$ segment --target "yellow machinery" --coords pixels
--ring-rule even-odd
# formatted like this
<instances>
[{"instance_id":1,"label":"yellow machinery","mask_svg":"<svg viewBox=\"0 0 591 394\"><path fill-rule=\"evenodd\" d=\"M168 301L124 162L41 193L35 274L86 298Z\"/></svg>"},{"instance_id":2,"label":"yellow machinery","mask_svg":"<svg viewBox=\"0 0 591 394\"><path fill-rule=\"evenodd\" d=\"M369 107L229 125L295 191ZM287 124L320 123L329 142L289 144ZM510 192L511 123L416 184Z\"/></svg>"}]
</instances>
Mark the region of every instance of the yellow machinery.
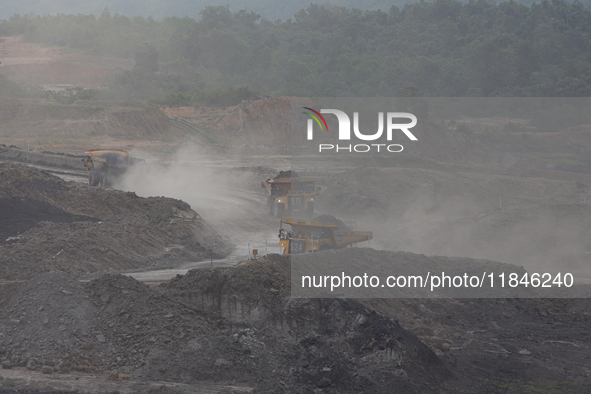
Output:
<instances>
[{"instance_id":1,"label":"yellow machinery","mask_svg":"<svg viewBox=\"0 0 591 394\"><path fill-rule=\"evenodd\" d=\"M113 179L121 175L131 166L138 163L144 163L143 159L131 157L129 152L118 149L93 149L85 151L86 157L82 160L89 174L89 184L92 186L99 186L108 187Z\"/></svg>"},{"instance_id":2,"label":"yellow machinery","mask_svg":"<svg viewBox=\"0 0 591 394\"><path fill-rule=\"evenodd\" d=\"M304 214L308 217L312 217L314 210L314 198L318 195L319 191L315 186L316 178L308 177L285 177L281 178L269 179L261 185L267 189L269 194L267 202L269 213L280 219L286 212L295 214L296 213Z\"/></svg>"},{"instance_id":3,"label":"yellow machinery","mask_svg":"<svg viewBox=\"0 0 591 394\"><path fill-rule=\"evenodd\" d=\"M323 223L304 219L288 218L281 218L279 234L280 244L284 249L284 254L290 254L305 253L323 250L343 248L358 242L368 241L373 238L373 232L369 231L358 231L340 230L336 225ZM286 225L292 229L288 231L282 227Z\"/></svg>"}]
</instances>

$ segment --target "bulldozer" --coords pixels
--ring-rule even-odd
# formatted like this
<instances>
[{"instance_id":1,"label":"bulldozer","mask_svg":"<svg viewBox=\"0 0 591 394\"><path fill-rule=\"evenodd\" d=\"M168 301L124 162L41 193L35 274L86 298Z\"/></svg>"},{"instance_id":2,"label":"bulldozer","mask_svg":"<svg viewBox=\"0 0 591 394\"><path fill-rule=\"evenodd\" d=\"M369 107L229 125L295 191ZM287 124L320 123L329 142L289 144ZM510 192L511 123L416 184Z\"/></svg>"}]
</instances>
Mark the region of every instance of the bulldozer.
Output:
<instances>
[{"instance_id":1,"label":"bulldozer","mask_svg":"<svg viewBox=\"0 0 591 394\"><path fill-rule=\"evenodd\" d=\"M319 194L320 188L315 187L316 178L310 177L300 177L290 171L281 172L277 177L263 181L260 185L268 191L267 203L268 213L278 218L283 217L285 213L302 214L308 217L312 217L314 213L314 198Z\"/></svg>"},{"instance_id":2,"label":"bulldozer","mask_svg":"<svg viewBox=\"0 0 591 394\"><path fill-rule=\"evenodd\" d=\"M373 238L373 231L362 231L340 230L337 225L324 223L310 220L293 218L280 218L280 225L279 236L281 246L285 255L314 252L331 249L340 249L358 242L369 241ZM285 225L290 226L292 230L288 231L282 227Z\"/></svg>"},{"instance_id":3,"label":"bulldozer","mask_svg":"<svg viewBox=\"0 0 591 394\"><path fill-rule=\"evenodd\" d=\"M86 156L81 160L89 174L89 185L94 186L109 187L114 179L121 176L127 169L136 164L145 162L143 159L131 157L129 152L118 149L92 149L85 152Z\"/></svg>"}]
</instances>

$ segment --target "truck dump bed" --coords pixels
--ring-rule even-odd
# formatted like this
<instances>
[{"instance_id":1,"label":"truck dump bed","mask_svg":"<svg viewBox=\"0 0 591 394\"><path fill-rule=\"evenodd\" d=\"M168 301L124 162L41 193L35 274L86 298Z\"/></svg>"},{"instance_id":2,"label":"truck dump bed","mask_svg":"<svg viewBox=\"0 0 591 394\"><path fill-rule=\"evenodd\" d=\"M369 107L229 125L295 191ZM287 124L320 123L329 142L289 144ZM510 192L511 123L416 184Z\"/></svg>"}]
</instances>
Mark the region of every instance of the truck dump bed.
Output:
<instances>
[{"instance_id":1,"label":"truck dump bed","mask_svg":"<svg viewBox=\"0 0 591 394\"><path fill-rule=\"evenodd\" d=\"M291 254L312 252L316 251L343 248L358 242L370 241L373 237L373 232L369 231L362 231L340 230L335 224L329 224L311 220L292 218L282 218L280 221L280 229L279 236L281 245L284 249L284 254ZM285 231L282 225L287 225L291 227L291 231Z\"/></svg>"}]
</instances>

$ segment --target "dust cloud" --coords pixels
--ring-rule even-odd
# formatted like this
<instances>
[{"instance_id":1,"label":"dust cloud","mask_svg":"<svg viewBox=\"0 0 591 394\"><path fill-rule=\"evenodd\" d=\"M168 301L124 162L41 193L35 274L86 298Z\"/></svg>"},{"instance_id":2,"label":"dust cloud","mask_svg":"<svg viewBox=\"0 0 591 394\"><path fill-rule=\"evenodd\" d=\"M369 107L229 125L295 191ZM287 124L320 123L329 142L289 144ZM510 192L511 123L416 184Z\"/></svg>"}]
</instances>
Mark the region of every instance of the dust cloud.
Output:
<instances>
[{"instance_id":1,"label":"dust cloud","mask_svg":"<svg viewBox=\"0 0 591 394\"><path fill-rule=\"evenodd\" d=\"M545 273L570 272L581 278L591 278L589 263L591 256L591 234L587 230L591 224L591 205L559 200L558 193L564 193L565 184L556 188L556 196L548 196L542 201L530 201L518 198L525 190L517 184L508 197L506 193L500 206L498 191L479 180L473 180L454 174L429 170L368 168L345 171L327 178L328 189L323 196L320 209L354 224L355 229L373 231L372 248L435 255L495 260L524 267L531 273Z\"/></svg>"},{"instance_id":2,"label":"dust cloud","mask_svg":"<svg viewBox=\"0 0 591 394\"><path fill-rule=\"evenodd\" d=\"M259 186L263 176L236 165L242 162L240 158L230 162L224 161L205 148L194 145L179 148L169 161L165 161L147 152L132 151L132 156L145 158L146 164L133 167L114 183L114 187L127 191L133 191L140 197L162 196L180 199L186 202L207 222L236 247L236 253L243 258L248 254L247 246L260 248L267 242L276 241L277 223L266 215L264 194L255 188Z\"/></svg>"},{"instance_id":3,"label":"dust cloud","mask_svg":"<svg viewBox=\"0 0 591 394\"><path fill-rule=\"evenodd\" d=\"M589 265L591 236L586 230L591 226L591 205L560 201L558 197L568 185L554 184L544 187L556 193L539 202L517 198L529 192L532 186L518 183L503 191L503 204L499 205L498 180L488 183L446 171L405 168L357 168L319 177L319 184L325 185L318 199L317 214L332 214L358 230L373 231L374 237L370 244L372 248L425 254L486 259L522 266L531 272L572 272L576 277L591 278ZM260 181L274 175L239 168L240 159L232 163L224 162L206 149L192 146L179 149L171 161L165 163L145 152L134 152L135 156L146 158L146 165L133 167L115 186L123 190L132 191L143 197L162 196L177 198L189 203L194 210L236 246L241 258L248 254L247 247L262 249L277 242L278 222L267 213L265 195L260 189Z\"/></svg>"}]
</instances>

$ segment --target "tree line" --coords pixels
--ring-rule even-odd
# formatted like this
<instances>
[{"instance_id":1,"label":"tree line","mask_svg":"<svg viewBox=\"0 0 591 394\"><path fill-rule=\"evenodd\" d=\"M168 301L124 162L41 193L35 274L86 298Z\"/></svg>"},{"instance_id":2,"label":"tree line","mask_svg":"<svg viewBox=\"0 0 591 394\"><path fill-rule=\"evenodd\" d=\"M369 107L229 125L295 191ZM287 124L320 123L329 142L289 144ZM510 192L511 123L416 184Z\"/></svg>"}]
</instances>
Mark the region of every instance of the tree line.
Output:
<instances>
[{"instance_id":1,"label":"tree line","mask_svg":"<svg viewBox=\"0 0 591 394\"><path fill-rule=\"evenodd\" d=\"M375 11L312 4L285 21L268 21L253 12L232 12L224 6L206 7L198 19L171 17L158 21L148 18L111 15L107 8L97 19L94 15L14 16L0 23L0 35L24 34L26 41L69 48L95 55L134 58L136 67L130 71L120 71L110 76L101 94L114 98L150 96L179 101L203 100L228 96L231 102L255 92L273 95L323 96L395 96L399 95L474 97L537 96L555 97L589 96L591 92L591 13L579 1L545 0L528 6L511 1L496 4L483 0L471 0L467 3L451 0L435 0Z\"/></svg>"}]
</instances>

